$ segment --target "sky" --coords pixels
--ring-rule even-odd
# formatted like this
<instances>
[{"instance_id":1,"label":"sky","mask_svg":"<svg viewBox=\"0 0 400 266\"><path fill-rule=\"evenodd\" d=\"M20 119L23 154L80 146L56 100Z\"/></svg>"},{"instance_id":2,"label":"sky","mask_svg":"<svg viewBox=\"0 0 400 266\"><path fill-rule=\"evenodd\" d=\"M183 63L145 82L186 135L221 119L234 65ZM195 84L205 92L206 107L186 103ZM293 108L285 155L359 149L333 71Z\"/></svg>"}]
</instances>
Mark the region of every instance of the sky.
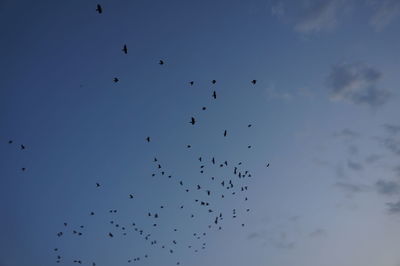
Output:
<instances>
[{"instance_id":1,"label":"sky","mask_svg":"<svg viewBox=\"0 0 400 266\"><path fill-rule=\"evenodd\" d=\"M77 265L78 260L87 265L146 265L297 266L400 266L400 224L400 74L400 0L229 0L180 1L176 0L30 1L2 0L0 4L0 229L0 266L48 265ZM243 180L233 175L233 167L252 175ZM231 191L219 184L233 179L235 186ZM212 224L219 211L225 215L218 226ZM210 207L201 206L195 199L209 201ZM96 12L96 4L101 4L103 13ZM125 43L129 49L126 55L121 50ZM189 124L191 117L195 117L196 125ZM206 189L212 190L211 197L205 194ZM210 163L214 156L218 165ZM135 229L145 231L141 236ZM215 90L218 98L211 98ZM148 232L150 240L143 239Z\"/></svg>"}]
</instances>

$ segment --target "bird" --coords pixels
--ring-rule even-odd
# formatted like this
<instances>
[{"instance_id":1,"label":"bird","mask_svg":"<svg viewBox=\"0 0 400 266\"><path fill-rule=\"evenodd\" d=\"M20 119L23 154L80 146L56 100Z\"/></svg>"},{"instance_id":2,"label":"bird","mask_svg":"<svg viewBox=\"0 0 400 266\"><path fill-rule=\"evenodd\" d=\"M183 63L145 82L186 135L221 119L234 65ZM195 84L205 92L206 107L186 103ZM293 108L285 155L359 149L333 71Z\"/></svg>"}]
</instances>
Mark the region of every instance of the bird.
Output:
<instances>
[{"instance_id":1,"label":"bird","mask_svg":"<svg viewBox=\"0 0 400 266\"><path fill-rule=\"evenodd\" d=\"M133 199L133 195L131 193L129 196L130 199Z\"/></svg>"},{"instance_id":2,"label":"bird","mask_svg":"<svg viewBox=\"0 0 400 266\"><path fill-rule=\"evenodd\" d=\"M24 167L20 169L23 171L25 171L27 169Z\"/></svg>"},{"instance_id":3,"label":"bird","mask_svg":"<svg viewBox=\"0 0 400 266\"><path fill-rule=\"evenodd\" d=\"M217 81L215 80L210 81L213 83L211 84L216 84Z\"/></svg>"},{"instance_id":4,"label":"bird","mask_svg":"<svg viewBox=\"0 0 400 266\"><path fill-rule=\"evenodd\" d=\"M13 140L9 140L8 143L8 144L12 144L13 142Z\"/></svg>"},{"instance_id":5,"label":"bird","mask_svg":"<svg viewBox=\"0 0 400 266\"><path fill-rule=\"evenodd\" d=\"M159 65L164 65L164 61L163 60L159 60Z\"/></svg>"},{"instance_id":6,"label":"bird","mask_svg":"<svg viewBox=\"0 0 400 266\"><path fill-rule=\"evenodd\" d=\"M213 91L213 92L212 96L215 100L217 96L216 94L216 91Z\"/></svg>"},{"instance_id":7,"label":"bird","mask_svg":"<svg viewBox=\"0 0 400 266\"><path fill-rule=\"evenodd\" d=\"M249 129L252 125L253 124L248 124Z\"/></svg>"},{"instance_id":8,"label":"bird","mask_svg":"<svg viewBox=\"0 0 400 266\"><path fill-rule=\"evenodd\" d=\"M206 107L202 107L203 112L205 109L206 111Z\"/></svg>"},{"instance_id":9,"label":"bird","mask_svg":"<svg viewBox=\"0 0 400 266\"><path fill-rule=\"evenodd\" d=\"M100 15L103 11L102 6L99 4L97 4L96 10Z\"/></svg>"},{"instance_id":10,"label":"bird","mask_svg":"<svg viewBox=\"0 0 400 266\"><path fill-rule=\"evenodd\" d=\"M227 130L225 130L224 133L224 137L228 136L227 135Z\"/></svg>"},{"instance_id":11,"label":"bird","mask_svg":"<svg viewBox=\"0 0 400 266\"><path fill-rule=\"evenodd\" d=\"M254 86L256 84L257 80L252 80L251 82Z\"/></svg>"},{"instance_id":12,"label":"bird","mask_svg":"<svg viewBox=\"0 0 400 266\"><path fill-rule=\"evenodd\" d=\"M126 55L128 53L128 49L126 44L125 43L122 49L122 50Z\"/></svg>"},{"instance_id":13,"label":"bird","mask_svg":"<svg viewBox=\"0 0 400 266\"><path fill-rule=\"evenodd\" d=\"M147 142L150 142L150 137L148 137L146 138Z\"/></svg>"},{"instance_id":14,"label":"bird","mask_svg":"<svg viewBox=\"0 0 400 266\"><path fill-rule=\"evenodd\" d=\"M96 183L96 187L100 187L100 184L98 183Z\"/></svg>"},{"instance_id":15,"label":"bird","mask_svg":"<svg viewBox=\"0 0 400 266\"><path fill-rule=\"evenodd\" d=\"M270 167L268 166L271 164L267 163L266 167Z\"/></svg>"},{"instance_id":16,"label":"bird","mask_svg":"<svg viewBox=\"0 0 400 266\"><path fill-rule=\"evenodd\" d=\"M113 237L113 234L111 233L107 234L110 236L108 237Z\"/></svg>"},{"instance_id":17,"label":"bird","mask_svg":"<svg viewBox=\"0 0 400 266\"><path fill-rule=\"evenodd\" d=\"M27 149L26 148L22 143L20 146L21 150Z\"/></svg>"},{"instance_id":18,"label":"bird","mask_svg":"<svg viewBox=\"0 0 400 266\"><path fill-rule=\"evenodd\" d=\"M113 78L114 83L120 82L118 81L120 80L116 77Z\"/></svg>"},{"instance_id":19,"label":"bird","mask_svg":"<svg viewBox=\"0 0 400 266\"><path fill-rule=\"evenodd\" d=\"M191 123L193 126L195 123L196 122L194 117L191 117L191 121L188 123Z\"/></svg>"},{"instance_id":20,"label":"bird","mask_svg":"<svg viewBox=\"0 0 400 266\"><path fill-rule=\"evenodd\" d=\"M190 81L189 83L192 87L194 85L194 81Z\"/></svg>"}]
</instances>

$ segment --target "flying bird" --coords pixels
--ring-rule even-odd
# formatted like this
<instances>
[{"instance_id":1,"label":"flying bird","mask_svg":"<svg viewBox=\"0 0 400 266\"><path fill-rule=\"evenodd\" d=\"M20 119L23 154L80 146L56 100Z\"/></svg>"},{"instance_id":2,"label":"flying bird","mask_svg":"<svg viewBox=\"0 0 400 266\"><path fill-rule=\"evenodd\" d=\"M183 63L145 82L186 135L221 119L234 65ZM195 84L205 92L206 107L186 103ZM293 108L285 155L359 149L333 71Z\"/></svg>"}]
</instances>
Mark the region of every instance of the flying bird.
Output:
<instances>
[{"instance_id":1,"label":"flying bird","mask_svg":"<svg viewBox=\"0 0 400 266\"><path fill-rule=\"evenodd\" d=\"M227 135L227 130L225 130L224 133L224 137L228 136Z\"/></svg>"},{"instance_id":2,"label":"flying bird","mask_svg":"<svg viewBox=\"0 0 400 266\"><path fill-rule=\"evenodd\" d=\"M103 11L102 6L99 4L97 4L96 10L100 15Z\"/></svg>"},{"instance_id":3,"label":"flying bird","mask_svg":"<svg viewBox=\"0 0 400 266\"><path fill-rule=\"evenodd\" d=\"M113 78L114 83L120 82L118 81L120 80L116 77Z\"/></svg>"},{"instance_id":4,"label":"flying bird","mask_svg":"<svg viewBox=\"0 0 400 266\"><path fill-rule=\"evenodd\" d=\"M21 150L23 150L27 148L25 146L21 144L20 146Z\"/></svg>"},{"instance_id":5,"label":"flying bird","mask_svg":"<svg viewBox=\"0 0 400 266\"><path fill-rule=\"evenodd\" d=\"M216 80L212 80L212 84L216 84L217 81Z\"/></svg>"},{"instance_id":6,"label":"flying bird","mask_svg":"<svg viewBox=\"0 0 400 266\"><path fill-rule=\"evenodd\" d=\"M192 87L194 85L194 81L190 81L189 83Z\"/></svg>"},{"instance_id":7,"label":"flying bird","mask_svg":"<svg viewBox=\"0 0 400 266\"><path fill-rule=\"evenodd\" d=\"M148 137L146 138L147 142L150 142L150 137Z\"/></svg>"},{"instance_id":8,"label":"flying bird","mask_svg":"<svg viewBox=\"0 0 400 266\"><path fill-rule=\"evenodd\" d=\"M96 187L100 187L100 184L98 183L96 183Z\"/></svg>"},{"instance_id":9,"label":"flying bird","mask_svg":"<svg viewBox=\"0 0 400 266\"><path fill-rule=\"evenodd\" d=\"M9 140L8 143L11 144L14 142L11 140Z\"/></svg>"},{"instance_id":10,"label":"flying bird","mask_svg":"<svg viewBox=\"0 0 400 266\"><path fill-rule=\"evenodd\" d=\"M164 61L163 60L159 60L159 65L164 65Z\"/></svg>"},{"instance_id":11,"label":"flying bird","mask_svg":"<svg viewBox=\"0 0 400 266\"><path fill-rule=\"evenodd\" d=\"M216 91L213 91L213 92L212 96L215 100L217 96L216 94Z\"/></svg>"},{"instance_id":12,"label":"flying bird","mask_svg":"<svg viewBox=\"0 0 400 266\"><path fill-rule=\"evenodd\" d=\"M257 80L252 80L251 82L254 86L256 84Z\"/></svg>"},{"instance_id":13,"label":"flying bird","mask_svg":"<svg viewBox=\"0 0 400 266\"><path fill-rule=\"evenodd\" d=\"M195 123L196 122L194 117L191 117L191 121L188 123L191 123L193 126Z\"/></svg>"},{"instance_id":14,"label":"flying bird","mask_svg":"<svg viewBox=\"0 0 400 266\"><path fill-rule=\"evenodd\" d=\"M126 44L125 44L122 49L122 50L126 55L128 53L128 49Z\"/></svg>"}]
</instances>

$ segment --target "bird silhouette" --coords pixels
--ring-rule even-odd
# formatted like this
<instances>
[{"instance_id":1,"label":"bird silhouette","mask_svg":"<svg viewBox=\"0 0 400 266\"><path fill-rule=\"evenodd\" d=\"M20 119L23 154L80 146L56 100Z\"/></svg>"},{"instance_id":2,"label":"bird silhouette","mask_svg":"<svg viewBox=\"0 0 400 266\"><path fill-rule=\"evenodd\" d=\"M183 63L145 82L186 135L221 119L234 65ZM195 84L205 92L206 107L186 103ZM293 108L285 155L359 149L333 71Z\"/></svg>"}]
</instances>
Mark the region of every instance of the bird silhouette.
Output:
<instances>
[{"instance_id":1,"label":"bird silhouette","mask_svg":"<svg viewBox=\"0 0 400 266\"><path fill-rule=\"evenodd\" d=\"M189 83L192 87L194 85L194 81L190 81Z\"/></svg>"},{"instance_id":2,"label":"bird silhouette","mask_svg":"<svg viewBox=\"0 0 400 266\"><path fill-rule=\"evenodd\" d=\"M215 99L217 98L216 91L213 91L212 97Z\"/></svg>"},{"instance_id":3,"label":"bird silhouette","mask_svg":"<svg viewBox=\"0 0 400 266\"><path fill-rule=\"evenodd\" d=\"M159 60L159 65L164 65L164 61L163 60Z\"/></svg>"},{"instance_id":4,"label":"bird silhouette","mask_svg":"<svg viewBox=\"0 0 400 266\"><path fill-rule=\"evenodd\" d=\"M257 80L252 80L251 82L254 86L256 84Z\"/></svg>"},{"instance_id":5,"label":"bird silhouette","mask_svg":"<svg viewBox=\"0 0 400 266\"><path fill-rule=\"evenodd\" d=\"M150 137L148 137L146 138L147 142L150 142Z\"/></svg>"},{"instance_id":6,"label":"bird silhouette","mask_svg":"<svg viewBox=\"0 0 400 266\"><path fill-rule=\"evenodd\" d=\"M128 49L126 44L125 44L122 49L122 50L126 55L128 53Z\"/></svg>"},{"instance_id":7,"label":"bird silhouette","mask_svg":"<svg viewBox=\"0 0 400 266\"><path fill-rule=\"evenodd\" d=\"M120 80L116 77L113 78L114 83L120 82L118 81Z\"/></svg>"},{"instance_id":8,"label":"bird silhouette","mask_svg":"<svg viewBox=\"0 0 400 266\"><path fill-rule=\"evenodd\" d=\"M194 117L191 117L191 121L188 123L191 123L193 126L195 123L196 122Z\"/></svg>"},{"instance_id":9,"label":"bird silhouette","mask_svg":"<svg viewBox=\"0 0 400 266\"><path fill-rule=\"evenodd\" d=\"M13 140L9 140L8 143L8 144L12 144L13 142Z\"/></svg>"},{"instance_id":10,"label":"bird silhouette","mask_svg":"<svg viewBox=\"0 0 400 266\"><path fill-rule=\"evenodd\" d=\"M213 83L211 84L216 84L217 81L215 80L210 81Z\"/></svg>"},{"instance_id":11,"label":"bird silhouette","mask_svg":"<svg viewBox=\"0 0 400 266\"><path fill-rule=\"evenodd\" d=\"M100 184L98 183L96 183L96 187L100 187Z\"/></svg>"},{"instance_id":12,"label":"bird silhouette","mask_svg":"<svg viewBox=\"0 0 400 266\"><path fill-rule=\"evenodd\" d=\"M224 133L224 137L228 136L227 135L227 130L225 130Z\"/></svg>"},{"instance_id":13,"label":"bird silhouette","mask_svg":"<svg viewBox=\"0 0 400 266\"><path fill-rule=\"evenodd\" d=\"M21 144L20 146L21 150L25 150L27 148L25 146Z\"/></svg>"},{"instance_id":14,"label":"bird silhouette","mask_svg":"<svg viewBox=\"0 0 400 266\"><path fill-rule=\"evenodd\" d=\"M97 4L96 10L100 15L103 11L102 6L99 4Z\"/></svg>"},{"instance_id":15,"label":"bird silhouette","mask_svg":"<svg viewBox=\"0 0 400 266\"><path fill-rule=\"evenodd\" d=\"M133 195L131 193L129 196L130 199L133 199Z\"/></svg>"}]
</instances>

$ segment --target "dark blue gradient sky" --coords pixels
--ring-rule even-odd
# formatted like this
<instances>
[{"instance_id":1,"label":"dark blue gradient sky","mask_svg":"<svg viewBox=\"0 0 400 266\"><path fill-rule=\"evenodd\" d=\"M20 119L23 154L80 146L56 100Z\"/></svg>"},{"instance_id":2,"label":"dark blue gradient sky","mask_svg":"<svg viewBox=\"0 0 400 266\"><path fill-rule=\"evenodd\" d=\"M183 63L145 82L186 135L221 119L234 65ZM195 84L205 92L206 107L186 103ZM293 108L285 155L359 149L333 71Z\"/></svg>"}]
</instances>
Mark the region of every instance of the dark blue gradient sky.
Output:
<instances>
[{"instance_id":1,"label":"dark blue gradient sky","mask_svg":"<svg viewBox=\"0 0 400 266\"><path fill-rule=\"evenodd\" d=\"M400 106L399 102L400 36L400 2L396 0L263 1L259 0L199 1L122 0L101 2L103 14L95 12L97 1L0 1L0 211L0 266L55 265L57 255L61 255L61 265L74 265L73 260L82 260L83 265L129 265L127 260L142 257L135 265L196 265L363 266L400 266ZM242 169L251 171L252 179L234 181L248 185L248 201L244 201L244 194L230 195L219 183L232 175L231 169L242 161ZM205 198L204 190L196 191L196 184L213 189L210 205L224 213L223 230L207 229L216 214L210 214L193 199ZM133 230L136 226L151 234L159 242L156 248ZM163 242L170 247L173 239L177 241L172 255L159 247ZM152 160L155 156L168 174L161 176ZM147 212L159 213L156 229ZM213 166L210 161L213 156L219 163L230 162L228 167ZM127 228L127 235L111 224L111 220ZM191 192L187 194L178 184L182 179ZM199 240L192 236L194 232L208 234ZM120 49L126 43L130 52L125 56ZM192 116L196 117L196 126L188 124ZM233 207L238 211L237 219L231 217ZM84 232L82 236L73 235L72 230ZM109 214L110 209L118 209L118 214ZM199 173L201 164L205 165L204 174ZM218 196L224 193L228 196L223 201ZM217 90L217 100L210 97Z\"/></svg>"}]
</instances>

